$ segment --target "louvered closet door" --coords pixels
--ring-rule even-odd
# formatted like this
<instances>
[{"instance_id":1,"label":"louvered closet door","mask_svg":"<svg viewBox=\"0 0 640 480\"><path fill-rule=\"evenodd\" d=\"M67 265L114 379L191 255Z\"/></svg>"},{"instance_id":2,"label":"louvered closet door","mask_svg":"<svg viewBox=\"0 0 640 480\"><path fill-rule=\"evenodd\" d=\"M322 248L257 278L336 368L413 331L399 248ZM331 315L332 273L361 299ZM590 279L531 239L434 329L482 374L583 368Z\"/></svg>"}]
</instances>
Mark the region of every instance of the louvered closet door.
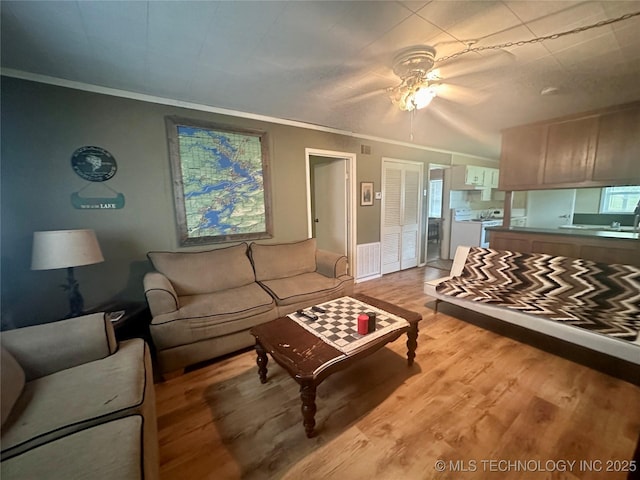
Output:
<instances>
[{"instance_id":1,"label":"louvered closet door","mask_svg":"<svg viewBox=\"0 0 640 480\"><path fill-rule=\"evenodd\" d=\"M422 172L422 164L389 161L385 160L383 164L383 193L381 235L382 247L382 270L383 274L417 266L420 247L419 229L420 219L420 196Z\"/></svg>"},{"instance_id":2,"label":"louvered closet door","mask_svg":"<svg viewBox=\"0 0 640 480\"><path fill-rule=\"evenodd\" d=\"M401 256L400 269L407 269L418 265L419 250L420 190L421 171L420 166L411 164L404 167L403 174L404 178L403 185L403 200L401 234Z\"/></svg>"},{"instance_id":3,"label":"louvered closet door","mask_svg":"<svg viewBox=\"0 0 640 480\"><path fill-rule=\"evenodd\" d=\"M382 240L382 274L399 271L401 262L401 248L402 240L401 236L402 190L402 166L389 162L383 162L383 185L382 222L381 234Z\"/></svg>"}]
</instances>

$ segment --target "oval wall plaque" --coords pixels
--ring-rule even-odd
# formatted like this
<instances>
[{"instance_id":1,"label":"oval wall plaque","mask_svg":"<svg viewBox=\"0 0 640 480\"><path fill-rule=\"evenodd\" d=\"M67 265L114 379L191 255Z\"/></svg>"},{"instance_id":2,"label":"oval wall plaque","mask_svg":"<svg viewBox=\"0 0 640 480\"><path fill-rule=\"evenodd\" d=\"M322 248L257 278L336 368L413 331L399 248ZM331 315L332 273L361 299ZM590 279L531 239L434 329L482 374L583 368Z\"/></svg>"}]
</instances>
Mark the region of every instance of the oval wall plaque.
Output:
<instances>
[{"instance_id":1,"label":"oval wall plaque","mask_svg":"<svg viewBox=\"0 0 640 480\"><path fill-rule=\"evenodd\" d=\"M108 180L114 176L117 170L117 164L115 158L106 150L102 148L94 146L85 146L77 149L73 154L71 158L71 164L74 172L82 178L89 181L96 182L102 182Z\"/></svg>"}]
</instances>

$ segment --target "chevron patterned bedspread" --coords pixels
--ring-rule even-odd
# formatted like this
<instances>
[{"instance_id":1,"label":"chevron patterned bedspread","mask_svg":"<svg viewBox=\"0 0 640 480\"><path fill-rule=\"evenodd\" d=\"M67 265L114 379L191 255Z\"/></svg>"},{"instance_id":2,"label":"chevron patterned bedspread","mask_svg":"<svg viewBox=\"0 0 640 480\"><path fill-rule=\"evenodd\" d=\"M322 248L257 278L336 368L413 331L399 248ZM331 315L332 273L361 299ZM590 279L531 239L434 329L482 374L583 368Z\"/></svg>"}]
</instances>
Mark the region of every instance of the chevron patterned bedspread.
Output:
<instances>
[{"instance_id":1,"label":"chevron patterned bedspread","mask_svg":"<svg viewBox=\"0 0 640 480\"><path fill-rule=\"evenodd\" d=\"M640 267L627 265L598 263L593 261L541 254L520 253L473 247L469 252L461 275L440 283L435 289L440 293L516 310L626 340L635 341L640 333Z\"/></svg>"}]
</instances>

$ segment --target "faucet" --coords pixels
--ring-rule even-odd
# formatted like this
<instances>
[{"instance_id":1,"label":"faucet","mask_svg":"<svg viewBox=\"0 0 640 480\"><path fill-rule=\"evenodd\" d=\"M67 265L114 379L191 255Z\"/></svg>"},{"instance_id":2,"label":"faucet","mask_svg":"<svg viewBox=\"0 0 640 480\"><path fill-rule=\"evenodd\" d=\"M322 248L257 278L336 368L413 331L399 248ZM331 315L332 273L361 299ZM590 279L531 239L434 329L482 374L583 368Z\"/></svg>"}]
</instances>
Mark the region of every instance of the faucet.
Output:
<instances>
[{"instance_id":1,"label":"faucet","mask_svg":"<svg viewBox=\"0 0 640 480\"><path fill-rule=\"evenodd\" d=\"M482 210L480 214L480 219L487 219L491 218L492 214L492 210Z\"/></svg>"}]
</instances>

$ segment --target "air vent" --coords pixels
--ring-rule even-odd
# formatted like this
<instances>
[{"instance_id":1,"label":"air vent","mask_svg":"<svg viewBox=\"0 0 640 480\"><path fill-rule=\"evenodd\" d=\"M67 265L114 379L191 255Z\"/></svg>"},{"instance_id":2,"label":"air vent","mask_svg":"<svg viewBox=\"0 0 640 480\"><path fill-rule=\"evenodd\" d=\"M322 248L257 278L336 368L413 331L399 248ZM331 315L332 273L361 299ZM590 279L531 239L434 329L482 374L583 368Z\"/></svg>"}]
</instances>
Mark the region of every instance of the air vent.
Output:
<instances>
[{"instance_id":1,"label":"air vent","mask_svg":"<svg viewBox=\"0 0 640 480\"><path fill-rule=\"evenodd\" d=\"M371 153L371 146L362 144L361 147L361 154L370 155Z\"/></svg>"}]
</instances>

